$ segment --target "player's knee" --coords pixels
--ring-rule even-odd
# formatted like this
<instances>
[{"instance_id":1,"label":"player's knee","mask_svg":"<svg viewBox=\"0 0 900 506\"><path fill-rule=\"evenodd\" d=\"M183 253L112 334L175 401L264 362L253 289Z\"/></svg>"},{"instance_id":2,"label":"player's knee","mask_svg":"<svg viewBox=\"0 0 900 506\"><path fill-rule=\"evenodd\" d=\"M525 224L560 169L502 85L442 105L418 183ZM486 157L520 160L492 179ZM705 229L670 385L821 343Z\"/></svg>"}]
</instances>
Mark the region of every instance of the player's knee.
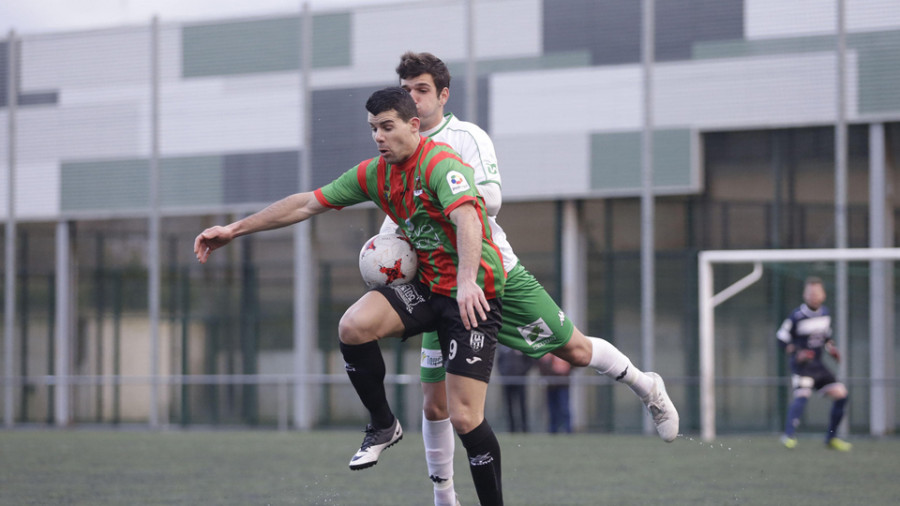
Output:
<instances>
[{"instance_id":1,"label":"player's knee","mask_svg":"<svg viewBox=\"0 0 900 506\"><path fill-rule=\"evenodd\" d=\"M554 355L564 360L577 367L585 367L590 364L592 357L592 344L586 337L576 330L572 337L566 345L554 351Z\"/></svg>"},{"instance_id":2,"label":"player's knee","mask_svg":"<svg viewBox=\"0 0 900 506\"><path fill-rule=\"evenodd\" d=\"M450 413L451 424L458 434L466 434L470 432L480 425L484 418L482 414L469 411L464 411L460 413Z\"/></svg>"},{"instance_id":3,"label":"player's knee","mask_svg":"<svg viewBox=\"0 0 900 506\"><path fill-rule=\"evenodd\" d=\"M848 395L848 392L845 386L841 383L836 383L831 387L827 393L832 399L837 400L846 399Z\"/></svg>"},{"instance_id":4,"label":"player's knee","mask_svg":"<svg viewBox=\"0 0 900 506\"><path fill-rule=\"evenodd\" d=\"M446 406L435 402L426 400L423 405L423 414L426 419L432 421L446 420L450 415Z\"/></svg>"},{"instance_id":5,"label":"player's knee","mask_svg":"<svg viewBox=\"0 0 900 506\"><path fill-rule=\"evenodd\" d=\"M811 397L812 389L808 388L798 388L794 390L794 397L795 399L800 398L807 398Z\"/></svg>"},{"instance_id":6,"label":"player's knee","mask_svg":"<svg viewBox=\"0 0 900 506\"><path fill-rule=\"evenodd\" d=\"M340 320L338 327L339 338L342 343L353 345L362 344L374 340L373 335L364 319L360 317L359 313L354 307L350 307L343 315Z\"/></svg>"},{"instance_id":7,"label":"player's knee","mask_svg":"<svg viewBox=\"0 0 900 506\"><path fill-rule=\"evenodd\" d=\"M449 417L449 413L446 394L446 385L445 381L431 382L422 381L423 401L423 413L426 420L434 421L445 420Z\"/></svg>"}]
</instances>

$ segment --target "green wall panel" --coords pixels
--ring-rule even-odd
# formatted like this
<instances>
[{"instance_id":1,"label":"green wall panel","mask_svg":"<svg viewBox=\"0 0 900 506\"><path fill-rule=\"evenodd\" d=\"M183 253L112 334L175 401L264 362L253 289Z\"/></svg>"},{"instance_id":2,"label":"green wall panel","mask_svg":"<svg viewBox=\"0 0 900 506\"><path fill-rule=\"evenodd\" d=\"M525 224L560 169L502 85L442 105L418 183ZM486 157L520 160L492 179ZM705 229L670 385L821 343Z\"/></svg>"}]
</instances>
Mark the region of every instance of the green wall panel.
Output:
<instances>
[{"instance_id":1,"label":"green wall panel","mask_svg":"<svg viewBox=\"0 0 900 506\"><path fill-rule=\"evenodd\" d=\"M62 163L61 168L60 209L64 211L146 209L149 201L149 164L147 160L126 159L94 162L80 162Z\"/></svg>"},{"instance_id":2,"label":"green wall panel","mask_svg":"<svg viewBox=\"0 0 900 506\"><path fill-rule=\"evenodd\" d=\"M858 71L858 86L859 102L858 106L860 114L871 113L883 113L900 111L900 79L900 31L890 31L863 34L852 39L859 52Z\"/></svg>"},{"instance_id":3,"label":"green wall panel","mask_svg":"<svg viewBox=\"0 0 900 506\"><path fill-rule=\"evenodd\" d=\"M622 191L638 191L641 187L641 132L621 132L596 134L591 135L591 188L597 190ZM654 174L654 187L690 187L694 186L692 150L692 132L686 129L664 129L655 131L653 142Z\"/></svg>"},{"instance_id":4,"label":"green wall panel","mask_svg":"<svg viewBox=\"0 0 900 506\"><path fill-rule=\"evenodd\" d=\"M160 186L160 202L163 207L218 205L223 202L222 161L221 156L202 156L200 157L182 157L163 159L161 163Z\"/></svg>"},{"instance_id":5,"label":"green wall panel","mask_svg":"<svg viewBox=\"0 0 900 506\"><path fill-rule=\"evenodd\" d=\"M297 162L299 153L295 151L268 152L236 153L224 155L172 157L160 159L160 205L164 208L207 206L252 202L268 203L297 190ZM61 168L61 211L91 211L146 210L149 205L149 161L145 159L122 159L88 162L64 162Z\"/></svg>"},{"instance_id":6,"label":"green wall panel","mask_svg":"<svg viewBox=\"0 0 900 506\"><path fill-rule=\"evenodd\" d=\"M313 53L312 64L314 68L326 68L346 66L351 65L351 16L347 14L330 14L313 17Z\"/></svg>"},{"instance_id":7,"label":"green wall panel","mask_svg":"<svg viewBox=\"0 0 900 506\"><path fill-rule=\"evenodd\" d=\"M92 162L64 162L61 167L61 211L87 211L143 210L149 208L149 161L145 159L123 159ZM222 203L222 159L218 156L163 158L160 163L160 206L167 207L217 205Z\"/></svg>"},{"instance_id":8,"label":"green wall panel","mask_svg":"<svg viewBox=\"0 0 900 506\"><path fill-rule=\"evenodd\" d=\"M287 71L297 71L300 67L300 46L301 36L300 21L297 16L271 19L185 26L182 31L182 76L193 77ZM331 14L313 17L313 67L320 68L350 65L350 14Z\"/></svg>"}]
</instances>

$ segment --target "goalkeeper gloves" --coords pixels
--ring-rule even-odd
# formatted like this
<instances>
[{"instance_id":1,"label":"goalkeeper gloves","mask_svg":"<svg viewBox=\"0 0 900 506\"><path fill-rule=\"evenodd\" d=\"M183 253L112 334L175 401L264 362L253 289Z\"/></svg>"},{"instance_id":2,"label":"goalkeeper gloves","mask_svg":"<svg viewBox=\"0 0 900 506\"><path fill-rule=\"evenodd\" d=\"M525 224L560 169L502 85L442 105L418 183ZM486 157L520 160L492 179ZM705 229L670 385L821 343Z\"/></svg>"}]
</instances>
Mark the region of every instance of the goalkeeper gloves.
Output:
<instances>
[{"instance_id":1,"label":"goalkeeper gloves","mask_svg":"<svg viewBox=\"0 0 900 506\"><path fill-rule=\"evenodd\" d=\"M796 358L797 356L797 361L802 363L807 362L814 359L816 354L814 350L810 349L802 349L797 352Z\"/></svg>"}]
</instances>

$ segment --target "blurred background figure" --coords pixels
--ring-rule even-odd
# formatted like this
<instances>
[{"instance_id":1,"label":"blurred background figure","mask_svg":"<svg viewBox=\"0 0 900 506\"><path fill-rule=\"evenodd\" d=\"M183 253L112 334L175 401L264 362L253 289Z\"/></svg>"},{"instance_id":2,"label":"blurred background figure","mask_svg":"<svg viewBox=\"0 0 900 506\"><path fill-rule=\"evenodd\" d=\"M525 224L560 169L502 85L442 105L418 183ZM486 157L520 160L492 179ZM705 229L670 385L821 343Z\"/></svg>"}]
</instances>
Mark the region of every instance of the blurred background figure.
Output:
<instances>
[{"instance_id":1,"label":"blurred background figure","mask_svg":"<svg viewBox=\"0 0 900 506\"><path fill-rule=\"evenodd\" d=\"M848 452L853 445L836 437L838 427L844 415L848 393L844 384L838 381L833 373L823 362L823 351L832 356L836 362L840 360L840 355L833 341L830 309L824 305L826 293L823 281L817 277L810 277L805 282L803 297L804 303L792 311L777 332L778 343L789 356L793 389L793 400L789 408L781 443L790 450L797 446L796 430L801 423L804 410L812 393L817 392L833 400L825 442L827 448Z\"/></svg>"},{"instance_id":2,"label":"blurred background figure","mask_svg":"<svg viewBox=\"0 0 900 506\"><path fill-rule=\"evenodd\" d=\"M546 395L549 420L548 421L548 432L553 433L561 432L572 433L570 407L569 382L568 377L571 372L571 364L551 354L547 354L538 361L539 370L541 375L547 377Z\"/></svg>"},{"instance_id":3,"label":"blurred background figure","mask_svg":"<svg viewBox=\"0 0 900 506\"><path fill-rule=\"evenodd\" d=\"M499 373L508 379L512 378L510 383L503 383L503 396L507 415L509 432L529 432L528 420L527 397L526 383L519 377L527 376L536 361L519 351L501 345L497 350L497 365Z\"/></svg>"}]
</instances>

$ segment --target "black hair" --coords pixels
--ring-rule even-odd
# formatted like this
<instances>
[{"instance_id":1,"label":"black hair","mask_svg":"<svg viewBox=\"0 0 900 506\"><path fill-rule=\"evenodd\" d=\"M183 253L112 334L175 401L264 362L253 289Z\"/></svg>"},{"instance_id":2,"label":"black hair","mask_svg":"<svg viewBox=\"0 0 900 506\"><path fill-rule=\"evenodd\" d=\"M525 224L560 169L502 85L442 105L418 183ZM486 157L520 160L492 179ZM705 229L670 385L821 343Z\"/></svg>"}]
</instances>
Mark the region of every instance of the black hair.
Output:
<instances>
[{"instance_id":1,"label":"black hair","mask_svg":"<svg viewBox=\"0 0 900 506\"><path fill-rule=\"evenodd\" d=\"M431 75L435 85L436 91L439 95L444 88L449 88L451 77L449 70L444 62L431 53L425 52L417 53L410 51L401 56L401 61L395 71L400 79L410 79L425 74Z\"/></svg>"},{"instance_id":2,"label":"black hair","mask_svg":"<svg viewBox=\"0 0 900 506\"><path fill-rule=\"evenodd\" d=\"M412 118L417 116L417 108L414 100L408 92L399 87L389 87L377 91L372 94L367 101L365 106L367 111L373 115L377 115L389 110L394 110L400 119L407 123Z\"/></svg>"}]
</instances>

